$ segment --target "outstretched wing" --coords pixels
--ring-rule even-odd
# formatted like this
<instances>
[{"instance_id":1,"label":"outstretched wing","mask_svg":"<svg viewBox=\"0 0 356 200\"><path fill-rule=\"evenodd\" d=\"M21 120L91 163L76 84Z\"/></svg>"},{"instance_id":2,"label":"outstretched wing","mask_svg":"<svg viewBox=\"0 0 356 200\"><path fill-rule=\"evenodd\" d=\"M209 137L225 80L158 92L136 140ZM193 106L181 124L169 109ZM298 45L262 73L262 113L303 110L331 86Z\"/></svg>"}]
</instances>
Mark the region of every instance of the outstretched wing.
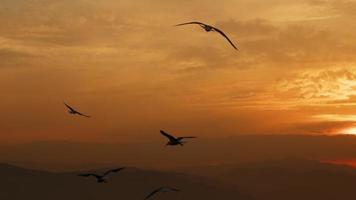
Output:
<instances>
[{"instance_id":1,"label":"outstretched wing","mask_svg":"<svg viewBox=\"0 0 356 200\"><path fill-rule=\"evenodd\" d=\"M177 24L174 26L179 26L192 24L205 25L204 23L198 22L189 22L185 23Z\"/></svg>"},{"instance_id":2,"label":"outstretched wing","mask_svg":"<svg viewBox=\"0 0 356 200\"><path fill-rule=\"evenodd\" d=\"M64 102L63 102L67 108L73 112L78 112L76 110Z\"/></svg>"},{"instance_id":3,"label":"outstretched wing","mask_svg":"<svg viewBox=\"0 0 356 200\"><path fill-rule=\"evenodd\" d=\"M85 117L90 118L91 116L86 115L76 111L77 114Z\"/></svg>"},{"instance_id":4,"label":"outstretched wing","mask_svg":"<svg viewBox=\"0 0 356 200\"><path fill-rule=\"evenodd\" d=\"M214 30L219 33L228 40L228 41L233 47L233 49L234 47L237 51L238 49L228 37L225 33L217 28L213 27Z\"/></svg>"},{"instance_id":5,"label":"outstretched wing","mask_svg":"<svg viewBox=\"0 0 356 200\"><path fill-rule=\"evenodd\" d=\"M187 136L185 137L179 137L176 139L180 140L184 139L188 138L186 139L191 138L196 138L198 137L191 136Z\"/></svg>"},{"instance_id":6,"label":"outstretched wing","mask_svg":"<svg viewBox=\"0 0 356 200\"><path fill-rule=\"evenodd\" d=\"M180 190L175 188L169 187L164 187L164 189L176 192L180 192Z\"/></svg>"},{"instance_id":7,"label":"outstretched wing","mask_svg":"<svg viewBox=\"0 0 356 200\"><path fill-rule=\"evenodd\" d=\"M106 172L105 172L103 176L107 176L109 174L113 172L118 172L124 169L125 169L125 167L121 167L123 168L120 168L109 170Z\"/></svg>"},{"instance_id":8,"label":"outstretched wing","mask_svg":"<svg viewBox=\"0 0 356 200\"><path fill-rule=\"evenodd\" d=\"M168 138L170 140L178 140L176 138L170 135L162 130L160 130L160 133L164 136Z\"/></svg>"},{"instance_id":9,"label":"outstretched wing","mask_svg":"<svg viewBox=\"0 0 356 200\"><path fill-rule=\"evenodd\" d=\"M86 115L77 111L73 108L64 102L65 106L70 110L71 110L72 113L80 115L85 117L90 118L91 116Z\"/></svg>"},{"instance_id":10,"label":"outstretched wing","mask_svg":"<svg viewBox=\"0 0 356 200\"><path fill-rule=\"evenodd\" d=\"M157 189L151 192L151 193L146 196L144 200L147 200L148 199L157 193L161 191L162 188L158 188L160 189Z\"/></svg>"},{"instance_id":11,"label":"outstretched wing","mask_svg":"<svg viewBox=\"0 0 356 200\"><path fill-rule=\"evenodd\" d=\"M90 173L86 174L78 174L78 176L87 177L92 176L98 178L100 178L100 176L96 174Z\"/></svg>"}]
</instances>

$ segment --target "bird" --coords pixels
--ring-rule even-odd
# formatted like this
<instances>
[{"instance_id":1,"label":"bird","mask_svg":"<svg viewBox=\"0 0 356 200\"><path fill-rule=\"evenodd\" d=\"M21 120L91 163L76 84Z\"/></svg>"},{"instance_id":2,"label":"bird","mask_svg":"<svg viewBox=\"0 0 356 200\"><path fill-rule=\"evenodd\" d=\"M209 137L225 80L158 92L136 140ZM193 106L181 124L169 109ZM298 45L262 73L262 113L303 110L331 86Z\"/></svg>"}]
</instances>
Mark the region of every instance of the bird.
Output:
<instances>
[{"instance_id":1,"label":"bird","mask_svg":"<svg viewBox=\"0 0 356 200\"><path fill-rule=\"evenodd\" d=\"M75 115L75 114L89 118L92 117L81 113L77 111L73 108L64 102L65 105L68 109L68 113Z\"/></svg>"},{"instance_id":2,"label":"bird","mask_svg":"<svg viewBox=\"0 0 356 200\"><path fill-rule=\"evenodd\" d=\"M162 130L160 130L160 132L161 134L169 139L168 143L165 145L169 145L173 146L178 145L184 146L182 145L186 142L181 140L184 140L182 139L191 138L197 138L193 136L177 137L175 137L169 134Z\"/></svg>"},{"instance_id":3,"label":"bird","mask_svg":"<svg viewBox=\"0 0 356 200\"><path fill-rule=\"evenodd\" d=\"M122 168L118 168L106 171L103 175L94 174L94 173L78 174L78 176L87 177L93 176L94 177L97 179L97 183L108 183L106 178L105 177L109 175L111 173L119 172L120 171L126 168L124 167L120 167Z\"/></svg>"},{"instance_id":4,"label":"bird","mask_svg":"<svg viewBox=\"0 0 356 200\"><path fill-rule=\"evenodd\" d=\"M153 191L149 194L146 196L144 200L146 200L150 198L156 194L160 192L164 193L167 192L171 191L175 192L179 192L181 190L169 187L161 187Z\"/></svg>"},{"instance_id":5,"label":"bird","mask_svg":"<svg viewBox=\"0 0 356 200\"><path fill-rule=\"evenodd\" d=\"M231 44L234 49L239 50L229 38L224 32L219 29L214 27L210 25L205 24L200 22L186 22L188 23L183 23L175 25L176 26L188 25L193 24L199 25L201 27L207 32L213 32L213 31L217 32L221 35Z\"/></svg>"}]
</instances>

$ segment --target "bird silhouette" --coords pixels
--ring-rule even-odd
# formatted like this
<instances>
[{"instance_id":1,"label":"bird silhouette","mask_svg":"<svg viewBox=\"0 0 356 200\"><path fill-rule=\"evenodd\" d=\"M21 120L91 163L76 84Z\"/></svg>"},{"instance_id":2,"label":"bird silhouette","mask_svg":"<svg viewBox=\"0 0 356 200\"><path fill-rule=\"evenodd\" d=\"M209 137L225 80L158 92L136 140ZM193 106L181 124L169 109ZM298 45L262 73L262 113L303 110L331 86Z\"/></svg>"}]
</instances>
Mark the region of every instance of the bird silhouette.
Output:
<instances>
[{"instance_id":1,"label":"bird silhouette","mask_svg":"<svg viewBox=\"0 0 356 200\"><path fill-rule=\"evenodd\" d=\"M119 168L106 171L103 175L100 175L92 173L78 174L78 176L87 177L88 177L92 176L96 178L98 183L107 183L107 179L104 177L106 177L111 173L119 172L120 171L126 168L124 167L120 168Z\"/></svg>"},{"instance_id":2,"label":"bird silhouette","mask_svg":"<svg viewBox=\"0 0 356 200\"><path fill-rule=\"evenodd\" d=\"M167 192L171 191L175 192L179 192L181 190L169 187L161 187L153 191L149 194L146 196L144 200L146 200L150 198L156 194L160 192L164 193Z\"/></svg>"},{"instance_id":3,"label":"bird silhouette","mask_svg":"<svg viewBox=\"0 0 356 200\"><path fill-rule=\"evenodd\" d=\"M213 31L217 32L221 35L231 44L234 49L238 50L238 49L225 33L219 29L214 27L210 25L205 24L200 22L186 22L188 23L184 23L175 25L176 26L188 25L193 24L199 25L201 27L207 32L213 32Z\"/></svg>"},{"instance_id":4,"label":"bird silhouette","mask_svg":"<svg viewBox=\"0 0 356 200\"><path fill-rule=\"evenodd\" d=\"M190 138L197 138L192 136L179 137L175 137L169 134L162 130L160 130L160 132L161 134L169 139L168 143L165 145L169 145L173 146L178 145L184 146L182 145L186 142L184 141L183 140L183 139Z\"/></svg>"},{"instance_id":5,"label":"bird silhouette","mask_svg":"<svg viewBox=\"0 0 356 200\"><path fill-rule=\"evenodd\" d=\"M68 113L75 115L75 114L89 118L92 117L81 113L77 111L73 108L64 102L65 105L68 109Z\"/></svg>"}]
</instances>

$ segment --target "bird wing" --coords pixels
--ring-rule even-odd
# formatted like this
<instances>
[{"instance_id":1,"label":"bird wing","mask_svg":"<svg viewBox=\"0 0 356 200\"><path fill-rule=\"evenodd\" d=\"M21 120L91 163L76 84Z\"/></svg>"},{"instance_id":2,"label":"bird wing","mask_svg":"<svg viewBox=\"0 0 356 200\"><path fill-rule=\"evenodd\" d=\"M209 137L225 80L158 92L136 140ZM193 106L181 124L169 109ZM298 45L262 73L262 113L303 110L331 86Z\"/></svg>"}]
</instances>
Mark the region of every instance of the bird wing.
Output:
<instances>
[{"instance_id":1,"label":"bird wing","mask_svg":"<svg viewBox=\"0 0 356 200\"><path fill-rule=\"evenodd\" d=\"M162 130L160 130L160 133L166 137L170 140L178 140L176 138L170 135Z\"/></svg>"},{"instance_id":2,"label":"bird wing","mask_svg":"<svg viewBox=\"0 0 356 200\"><path fill-rule=\"evenodd\" d=\"M125 167L121 167L123 168L120 168L109 170L106 172L105 172L103 176L107 176L109 174L113 172L118 172L124 169L125 169Z\"/></svg>"},{"instance_id":3,"label":"bird wing","mask_svg":"<svg viewBox=\"0 0 356 200\"><path fill-rule=\"evenodd\" d=\"M90 173L86 174L78 174L78 176L88 177L91 176L98 178L100 178L100 176L96 174Z\"/></svg>"},{"instance_id":4,"label":"bird wing","mask_svg":"<svg viewBox=\"0 0 356 200\"><path fill-rule=\"evenodd\" d=\"M91 116L86 115L79 112L75 111L77 114L85 117L90 118Z\"/></svg>"},{"instance_id":5,"label":"bird wing","mask_svg":"<svg viewBox=\"0 0 356 200\"><path fill-rule=\"evenodd\" d=\"M65 106L69 109L74 112L78 112L70 106L64 102Z\"/></svg>"},{"instance_id":6,"label":"bird wing","mask_svg":"<svg viewBox=\"0 0 356 200\"><path fill-rule=\"evenodd\" d=\"M185 23L177 24L174 26L179 26L192 24L205 25L204 23L198 22L189 22Z\"/></svg>"},{"instance_id":7,"label":"bird wing","mask_svg":"<svg viewBox=\"0 0 356 200\"><path fill-rule=\"evenodd\" d=\"M171 191L178 192L181 190L175 188L169 187L164 187L164 189L167 189Z\"/></svg>"},{"instance_id":8,"label":"bird wing","mask_svg":"<svg viewBox=\"0 0 356 200\"><path fill-rule=\"evenodd\" d=\"M238 49L228 37L224 32L217 28L213 27L213 29L219 33L228 40L229 44L230 43L237 51Z\"/></svg>"},{"instance_id":9,"label":"bird wing","mask_svg":"<svg viewBox=\"0 0 356 200\"><path fill-rule=\"evenodd\" d=\"M187 138L196 138L198 137L191 136L188 136L184 137L179 137L176 139L181 140Z\"/></svg>"},{"instance_id":10,"label":"bird wing","mask_svg":"<svg viewBox=\"0 0 356 200\"><path fill-rule=\"evenodd\" d=\"M158 188L160 189L157 189L151 192L151 193L146 196L144 200L147 200L148 199L157 193L161 191L162 188Z\"/></svg>"}]
</instances>

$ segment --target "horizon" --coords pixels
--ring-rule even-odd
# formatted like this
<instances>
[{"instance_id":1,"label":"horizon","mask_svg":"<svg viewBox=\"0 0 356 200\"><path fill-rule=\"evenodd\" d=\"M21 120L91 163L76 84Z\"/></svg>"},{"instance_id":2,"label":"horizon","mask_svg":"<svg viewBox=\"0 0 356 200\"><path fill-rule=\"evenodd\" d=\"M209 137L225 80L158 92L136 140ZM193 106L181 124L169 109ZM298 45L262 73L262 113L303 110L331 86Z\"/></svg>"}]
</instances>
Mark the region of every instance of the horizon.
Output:
<instances>
[{"instance_id":1,"label":"horizon","mask_svg":"<svg viewBox=\"0 0 356 200\"><path fill-rule=\"evenodd\" d=\"M33 166L40 169L49 169L61 171L67 169L91 168L91 166L104 166L117 164L126 165L151 169L172 169L185 166L206 165L233 164L250 163L267 160L275 160L292 157L296 157L321 161L322 162L326 161L333 164L346 164L350 166L354 166L354 156L356 152L356 137L352 135L258 135L238 135L229 137L215 138L198 138L194 141L190 141L182 147L178 148L166 147L166 143L165 138L160 137L148 140L113 142L109 143L105 142L59 141L48 141L34 142L12 145L0 145L0 162L4 162L29 166Z\"/></svg>"},{"instance_id":2,"label":"horizon","mask_svg":"<svg viewBox=\"0 0 356 200\"><path fill-rule=\"evenodd\" d=\"M356 34L356 0L189 0L7 0L1 0L0 5L0 149L0 199L8 200L42 200L147 199L262 200L317 200L354 199L356 184ZM90 169L107 171L76 174L59 173L71 171L82 172ZM124 170L124 166L141 169L136 171ZM22 166L25 170L17 170L13 166Z\"/></svg>"}]
</instances>

